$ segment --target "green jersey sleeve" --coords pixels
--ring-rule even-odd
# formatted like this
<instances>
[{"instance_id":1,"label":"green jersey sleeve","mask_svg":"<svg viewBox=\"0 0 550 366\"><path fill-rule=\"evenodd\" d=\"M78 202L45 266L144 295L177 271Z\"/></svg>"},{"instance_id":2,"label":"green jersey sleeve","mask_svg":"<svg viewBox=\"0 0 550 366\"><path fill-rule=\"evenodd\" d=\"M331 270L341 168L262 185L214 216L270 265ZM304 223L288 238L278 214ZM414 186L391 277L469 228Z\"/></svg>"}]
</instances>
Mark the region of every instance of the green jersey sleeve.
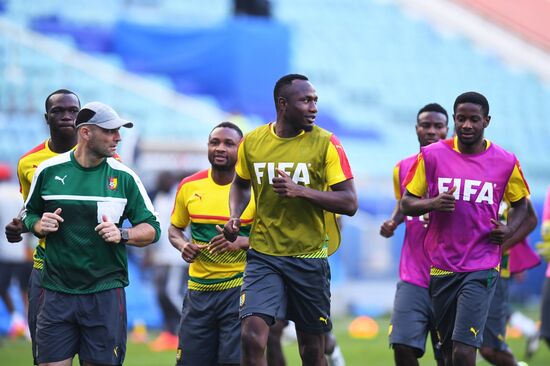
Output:
<instances>
[{"instance_id":1,"label":"green jersey sleeve","mask_svg":"<svg viewBox=\"0 0 550 366\"><path fill-rule=\"evenodd\" d=\"M140 179L132 174L128 180L127 195L128 202L126 206L126 216L133 226L143 223L146 223L152 226L156 231L154 242L158 241L161 233L160 224L157 215L154 211L153 205Z\"/></svg>"}]
</instances>

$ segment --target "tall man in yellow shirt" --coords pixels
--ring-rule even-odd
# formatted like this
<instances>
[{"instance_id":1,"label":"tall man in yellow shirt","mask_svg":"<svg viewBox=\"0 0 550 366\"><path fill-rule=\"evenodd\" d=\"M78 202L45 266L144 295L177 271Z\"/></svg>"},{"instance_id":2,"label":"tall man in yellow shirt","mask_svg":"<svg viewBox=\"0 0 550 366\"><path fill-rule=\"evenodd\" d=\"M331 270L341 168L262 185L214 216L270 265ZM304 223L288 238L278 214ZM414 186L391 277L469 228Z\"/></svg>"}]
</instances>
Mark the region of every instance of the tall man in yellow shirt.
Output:
<instances>
[{"instance_id":1,"label":"tall man in yellow shirt","mask_svg":"<svg viewBox=\"0 0 550 366\"><path fill-rule=\"evenodd\" d=\"M242 325L242 365L266 365L265 350L270 326L282 309L286 311L286 318L295 321L302 365L324 365L324 333L331 331L330 306L330 284L328 260L327 223L325 211L353 216L358 206L352 173L342 145L333 134L315 125L318 98L315 89L304 75L290 74L279 79L273 89L277 115L276 122L263 125L246 135L240 145L235 178L231 186L230 201L230 220L225 224L224 235L229 240L235 240L241 224L240 217L250 200L252 186L256 203L256 214L250 237L250 244L240 302L240 313Z\"/></svg>"}]
</instances>

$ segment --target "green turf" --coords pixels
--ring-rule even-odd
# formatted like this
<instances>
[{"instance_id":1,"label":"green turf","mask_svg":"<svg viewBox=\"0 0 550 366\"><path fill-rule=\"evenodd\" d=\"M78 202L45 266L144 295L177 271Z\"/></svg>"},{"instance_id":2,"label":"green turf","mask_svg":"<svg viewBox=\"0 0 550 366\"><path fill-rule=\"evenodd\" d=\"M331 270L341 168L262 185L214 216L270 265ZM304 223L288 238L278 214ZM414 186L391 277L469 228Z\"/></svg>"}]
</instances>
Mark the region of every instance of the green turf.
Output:
<instances>
[{"instance_id":1,"label":"green turf","mask_svg":"<svg viewBox=\"0 0 550 366\"><path fill-rule=\"evenodd\" d=\"M392 353L387 344L387 338L388 318L379 319L380 333L373 339L354 339L348 336L347 329L350 319L338 319L335 323L335 332L347 362L348 366L360 366L364 365L375 366L387 366L393 364ZM156 366L175 365L175 352L171 351L154 353L150 351L146 344L136 344L129 342L125 365L130 366ZM30 343L23 340L14 341L6 338L0 340L0 366L26 366L31 365L30 348ZM540 349L529 362L529 366L550 366L550 350L542 343ZM300 365L296 343L290 343L284 347L287 360L289 366ZM523 360L525 340L521 338L508 340L518 359ZM420 365L436 365L432 358L432 353L428 346L428 352L421 360ZM488 365L488 363L481 361L477 365Z\"/></svg>"},{"instance_id":2,"label":"green turf","mask_svg":"<svg viewBox=\"0 0 550 366\"><path fill-rule=\"evenodd\" d=\"M393 364L393 354L388 345L388 332L389 318L377 319L380 331L374 339L354 339L349 336L347 329L351 319L341 319L334 324L334 332L340 345L348 366L358 366L362 365L375 366L388 366ZM528 366L546 366L550 365L550 351L542 342L540 348L530 361ZM296 344L292 343L285 346L284 350L289 366L300 365L300 361ZM523 360L523 356L525 344L525 339L521 338L516 340L509 340L509 345L515 353L518 360ZM436 365L431 347L427 347L426 353L420 361L420 365ZM484 361L480 361L476 365L491 365Z\"/></svg>"}]
</instances>

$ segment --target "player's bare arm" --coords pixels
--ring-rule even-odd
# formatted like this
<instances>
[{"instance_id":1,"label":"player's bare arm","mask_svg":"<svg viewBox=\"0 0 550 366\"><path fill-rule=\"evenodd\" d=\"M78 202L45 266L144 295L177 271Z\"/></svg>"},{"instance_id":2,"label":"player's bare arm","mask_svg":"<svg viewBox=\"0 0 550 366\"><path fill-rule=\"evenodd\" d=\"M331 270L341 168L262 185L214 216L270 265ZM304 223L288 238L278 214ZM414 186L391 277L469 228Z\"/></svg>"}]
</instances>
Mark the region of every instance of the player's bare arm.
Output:
<instances>
[{"instance_id":1,"label":"player's bare arm","mask_svg":"<svg viewBox=\"0 0 550 366\"><path fill-rule=\"evenodd\" d=\"M529 210L527 198L525 197L515 202L512 202L508 215L507 224L504 224L497 220L491 219L494 226L490 234L490 238L493 243L502 244L514 234L529 217Z\"/></svg>"},{"instance_id":2,"label":"player's bare arm","mask_svg":"<svg viewBox=\"0 0 550 366\"><path fill-rule=\"evenodd\" d=\"M155 238L156 232L153 226L147 223L141 223L128 229L128 240L125 244L138 247L143 247L153 243ZM120 230L118 230L119 236L120 234Z\"/></svg>"},{"instance_id":3,"label":"player's bare arm","mask_svg":"<svg viewBox=\"0 0 550 366\"><path fill-rule=\"evenodd\" d=\"M202 247L198 245L187 240L183 232L185 228L179 228L171 224L168 229L168 235L170 243L180 252L182 257L186 262L190 263L194 262L200 251Z\"/></svg>"},{"instance_id":4,"label":"player's bare arm","mask_svg":"<svg viewBox=\"0 0 550 366\"><path fill-rule=\"evenodd\" d=\"M513 234L507 239L506 239L502 245L503 252L505 252L526 238L536 227L538 223L538 219L531 202L528 198L527 203L528 209L527 218Z\"/></svg>"},{"instance_id":5,"label":"player's bare arm","mask_svg":"<svg viewBox=\"0 0 550 366\"><path fill-rule=\"evenodd\" d=\"M232 242L236 240L237 238L240 227L240 219L239 219L250 201L251 195L250 188L251 186L250 181L242 178L236 174L231 186L229 198L230 214L230 220L224 225L223 232L224 236L227 240Z\"/></svg>"},{"instance_id":6,"label":"player's bare arm","mask_svg":"<svg viewBox=\"0 0 550 366\"><path fill-rule=\"evenodd\" d=\"M358 208L357 196L353 179L349 179L332 186L330 191L320 191L304 186L295 183L288 174L281 170L277 169L278 176L273 178L272 182L274 191L281 197L288 198L295 198L300 197L306 199L327 211L351 216L354 215Z\"/></svg>"},{"instance_id":7,"label":"player's bare arm","mask_svg":"<svg viewBox=\"0 0 550 366\"><path fill-rule=\"evenodd\" d=\"M412 194L407 190L403 196L400 203L400 210L404 215L413 216L419 216L432 211L452 212L455 208L455 198L453 194L457 188L454 187L448 191L441 193L437 196L432 198L422 198Z\"/></svg>"},{"instance_id":8,"label":"player's bare arm","mask_svg":"<svg viewBox=\"0 0 550 366\"><path fill-rule=\"evenodd\" d=\"M384 237L389 238L393 236L395 230L404 220L405 216L401 212L399 207L400 205L400 200L397 200L396 204L392 213L391 217L382 224L380 228L380 235Z\"/></svg>"}]
</instances>

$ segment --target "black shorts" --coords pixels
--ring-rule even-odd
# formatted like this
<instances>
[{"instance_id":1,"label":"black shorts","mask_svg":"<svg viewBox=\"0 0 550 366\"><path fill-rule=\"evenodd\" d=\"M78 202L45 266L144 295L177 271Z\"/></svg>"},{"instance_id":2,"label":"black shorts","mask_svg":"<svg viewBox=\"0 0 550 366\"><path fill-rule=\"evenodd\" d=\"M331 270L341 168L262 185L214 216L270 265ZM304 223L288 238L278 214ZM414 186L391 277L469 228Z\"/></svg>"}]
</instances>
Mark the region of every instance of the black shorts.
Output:
<instances>
[{"instance_id":1,"label":"black shorts","mask_svg":"<svg viewBox=\"0 0 550 366\"><path fill-rule=\"evenodd\" d=\"M494 296L491 303L483 336L483 347L488 347L502 351L506 351L509 349L505 341L506 328L509 312L509 303L508 298L509 278L498 278Z\"/></svg>"},{"instance_id":2,"label":"black shorts","mask_svg":"<svg viewBox=\"0 0 550 366\"><path fill-rule=\"evenodd\" d=\"M37 365L38 363L36 357L36 327L39 305L40 307L40 297L42 289L41 286L41 269L33 268L31 274L29 281L28 288L28 323L31 339L32 352L33 356L34 364Z\"/></svg>"},{"instance_id":3,"label":"black shorts","mask_svg":"<svg viewBox=\"0 0 550 366\"><path fill-rule=\"evenodd\" d=\"M424 354L427 335L430 333L435 359L441 358L437 344L438 340L433 322L433 314L430 296L428 289L401 280L397 285L389 332L389 341L390 345L400 344L417 349L417 357L421 357Z\"/></svg>"},{"instance_id":4,"label":"black shorts","mask_svg":"<svg viewBox=\"0 0 550 366\"><path fill-rule=\"evenodd\" d=\"M202 366L225 364L239 364L241 357L241 345L240 341L241 327L239 316L239 298L240 288L236 287L227 290L219 291L204 291L188 290L184 300L180 325L178 350L176 358L177 365Z\"/></svg>"},{"instance_id":5,"label":"black shorts","mask_svg":"<svg viewBox=\"0 0 550 366\"><path fill-rule=\"evenodd\" d=\"M301 258L286 256L275 256L263 254L251 249L247 253L247 260L241 293L240 304L240 313L241 319L251 315L263 315L275 320L285 313L284 309L286 306L286 319L294 321L297 330L308 333L319 334L332 330L332 323L330 317L330 271L327 258Z\"/></svg>"},{"instance_id":6,"label":"black shorts","mask_svg":"<svg viewBox=\"0 0 550 366\"><path fill-rule=\"evenodd\" d=\"M483 334L490 305L495 290L499 272L494 269L480 271L431 276L430 281L430 292L434 314L435 324L444 352L452 348L452 341L457 341L480 349L483 342Z\"/></svg>"},{"instance_id":7,"label":"black shorts","mask_svg":"<svg viewBox=\"0 0 550 366\"><path fill-rule=\"evenodd\" d=\"M22 262L0 261L0 293L4 293L8 291L12 279L16 279L18 283L19 288L23 291L27 291L27 288L33 265L32 262Z\"/></svg>"},{"instance_id":8,"label":"black shorts","mask_svg":"<svg viewBox=\"0 0 550 366\"><path fill-rule=\"evenodd\" d=\"M542 294L541 313L540 337L547 339L550 339L550 278L546 277L544 282Z\"/></svg>"},{"instance_id":9,"label":"black shorts","mask_svg":"<svg viewBox=\"0 0 550 366\"><path fill-rule=\"evenodd\" d=\"M37 322L36 342L37 346L36 356L39 363L44 363L60 361L71 358L78 353L80 361L109 365L123 365L126 348L127 325L125 292L122 287L96 293L81 295L72 295L43 289L41 294L39 311Z\"/></svg>"}]
</instances>

